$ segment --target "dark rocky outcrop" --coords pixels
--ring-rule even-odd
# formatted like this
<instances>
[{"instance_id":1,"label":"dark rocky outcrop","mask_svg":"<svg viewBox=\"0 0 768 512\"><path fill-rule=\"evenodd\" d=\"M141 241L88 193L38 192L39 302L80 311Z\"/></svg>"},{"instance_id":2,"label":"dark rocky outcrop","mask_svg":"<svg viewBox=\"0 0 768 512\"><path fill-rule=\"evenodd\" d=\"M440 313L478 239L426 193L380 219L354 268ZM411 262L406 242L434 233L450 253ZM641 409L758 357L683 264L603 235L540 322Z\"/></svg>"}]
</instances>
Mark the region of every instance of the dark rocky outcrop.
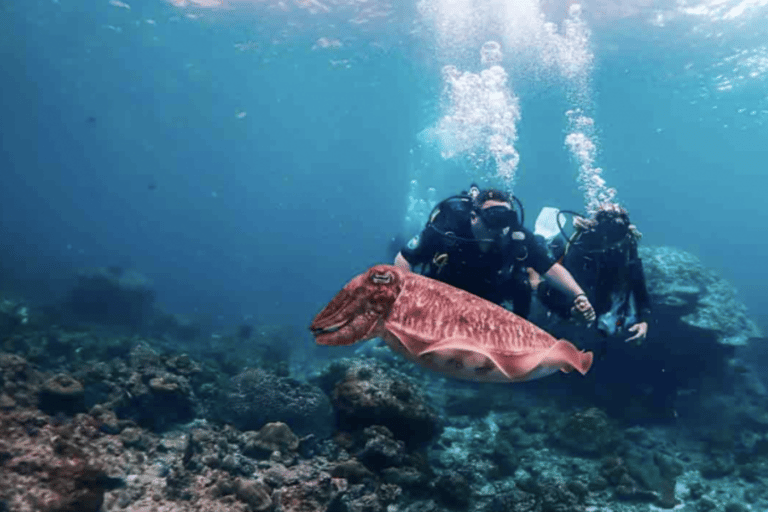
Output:
<instances>
[{"instance_id":1,"label":"dark rocky outcrop","mask_svg":"<svg viewBox=\"0 0 768 512\"><path fill-rule=\"evenodd\" d=\"M252 368L243 371L231 379L219 400L219 416L242 430L257 430L270 422L284 422L300 436L312 433L321 438L330 436L334 427L334 421L330 401L324 392L316 386L290 378L279 376L269 371L258 368Z\"/></svg>"},{"instance_id":2,"label":"dark rocky outcrop","mask_svg":"<svg viewBox=\"0 0 768 512\"><path fill-rule=\"evenodd\" d=\"M578 346L595 352L597 357L586 379L569 381L572 387L583 390L589 401L605 409L612 415L635 421L666 421L674 418L678 393L698 393L728 389L733 383L732 361L736 348L752 342L762 342L760 330L747 315L746 307L739 301L736 289L713 271L706 268L696 256L676 248L666 247L640 247L640 255L643 261L652 308L647 339L640 343L624 343L631 333L625 332L613 337L604 337L594 329L570 322L547 320L540 308L532 319L560 338L568 339Z\"/></svg>"}]
</instances>

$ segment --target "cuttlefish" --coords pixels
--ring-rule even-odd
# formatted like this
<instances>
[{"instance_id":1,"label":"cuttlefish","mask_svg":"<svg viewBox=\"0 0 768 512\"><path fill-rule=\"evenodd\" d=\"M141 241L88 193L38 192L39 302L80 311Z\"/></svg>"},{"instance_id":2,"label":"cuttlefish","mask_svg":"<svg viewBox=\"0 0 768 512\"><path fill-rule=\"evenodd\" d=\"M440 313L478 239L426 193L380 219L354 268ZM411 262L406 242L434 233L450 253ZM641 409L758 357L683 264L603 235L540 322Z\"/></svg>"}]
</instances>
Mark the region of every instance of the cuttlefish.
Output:
<instances>
[{"instance_id":1,"label":"cuttlefish","mask_svg":"<svg viewBox=\"0 0 768 512\"><path fill-rule=\"evenodd\" d=\"M489 382L519 382L540 378L560 371L569 372L574 369L583 375L591 368L593 353L582 351L566 340L558 340L537 326L502 307L453 286L389 265L377 265L352 279L315 318L310 327L318 344L335 346L348 345L380 336L391 349L417 364L459 379Z\"/></svg>"}]
</instances>

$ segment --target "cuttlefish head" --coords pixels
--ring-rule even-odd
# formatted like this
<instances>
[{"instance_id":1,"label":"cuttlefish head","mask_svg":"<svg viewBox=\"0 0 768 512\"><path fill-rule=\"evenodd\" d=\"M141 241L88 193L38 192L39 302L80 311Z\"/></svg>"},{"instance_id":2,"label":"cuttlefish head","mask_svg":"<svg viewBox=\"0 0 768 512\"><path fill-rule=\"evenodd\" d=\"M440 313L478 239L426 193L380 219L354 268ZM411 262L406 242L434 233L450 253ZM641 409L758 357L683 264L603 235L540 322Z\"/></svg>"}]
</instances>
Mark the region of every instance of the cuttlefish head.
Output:
<instances>
[{"instance_id":1,"label":"cuttlefish head","mask_svg":"<svg viewBox=\"0 0 768 512\"><path fill-rule=\"evenodd\" d=\"M313 320L310 329L320 345L349 345L358 341L370 339L379 335L377 327L389 314L394 303L401 291L405 271L391 265L378 265L352 279Z\"/></svg>"}]
</instances>

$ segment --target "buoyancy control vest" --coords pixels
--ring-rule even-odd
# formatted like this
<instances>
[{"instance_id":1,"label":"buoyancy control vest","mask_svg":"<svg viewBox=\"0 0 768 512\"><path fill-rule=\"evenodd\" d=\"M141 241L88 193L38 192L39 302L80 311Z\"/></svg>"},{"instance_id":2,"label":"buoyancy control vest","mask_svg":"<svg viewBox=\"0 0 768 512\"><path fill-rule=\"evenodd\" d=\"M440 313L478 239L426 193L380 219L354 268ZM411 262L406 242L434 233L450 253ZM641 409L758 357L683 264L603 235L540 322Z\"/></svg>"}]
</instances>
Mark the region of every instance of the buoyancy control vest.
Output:
<instances>
[{"instance_id":1,"label":"buoyancy control vest","mask_svg":"<svg viewBox=\"0 0 768 512\"><path fill-rule=\"evenodd\" d=\"M476 247L480 243L491 243L498 244L502 255L501 280L507 279L522 268L518 263L525 259L525 246L513 240L513 233L521 228L522 224L520 219L515 216L516 221L504 231L498 239L478 239L473 236L471 225L471 215L473 211L477 213L477 207L472 198L465 195L458 195L447 198L434 207L429 216L425 229L433 236L440 238L439 247L424 270L424 274L430 277L440 277L441 273L447 271L450 264L459 261L461 252L465 251L469 247ZM515 199L522 213L522 206L517 198Z\"/></svg>"}]
</instances>

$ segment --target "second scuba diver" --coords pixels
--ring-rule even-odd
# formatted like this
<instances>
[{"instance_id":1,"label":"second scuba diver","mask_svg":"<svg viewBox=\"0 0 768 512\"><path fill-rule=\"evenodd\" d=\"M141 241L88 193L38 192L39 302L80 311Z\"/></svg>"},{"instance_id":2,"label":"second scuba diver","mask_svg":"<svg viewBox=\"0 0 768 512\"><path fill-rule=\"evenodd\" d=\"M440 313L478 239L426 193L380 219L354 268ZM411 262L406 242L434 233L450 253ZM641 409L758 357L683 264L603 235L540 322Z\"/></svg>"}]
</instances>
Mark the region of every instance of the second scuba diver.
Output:
<instances>
[{"instance_id":1,"label":"second scuba diver","mask_svg":"<svg viewBox=\"0 0 768 512\"><path fill-rule=\"evenodd\" d=\"M615 203L606 203L590 218L575 215L573 223L576 230L565 245L557 237L549 244L553 257L561 260L563 264L586 290L588 296L594 305L597 316L597 329L606 336L612 336L624 330L632 334L625 340L640 342L646 338L648 330L647 318L650 313L650 301L641 259L638 255L638 241L642 234L631 224L626 210ZM569 298L545 281L539 279L537 270L533 268L529 273L532 286L541 302L552 311L565 318L570 316Z\"/></svg>"}]
</instances>

